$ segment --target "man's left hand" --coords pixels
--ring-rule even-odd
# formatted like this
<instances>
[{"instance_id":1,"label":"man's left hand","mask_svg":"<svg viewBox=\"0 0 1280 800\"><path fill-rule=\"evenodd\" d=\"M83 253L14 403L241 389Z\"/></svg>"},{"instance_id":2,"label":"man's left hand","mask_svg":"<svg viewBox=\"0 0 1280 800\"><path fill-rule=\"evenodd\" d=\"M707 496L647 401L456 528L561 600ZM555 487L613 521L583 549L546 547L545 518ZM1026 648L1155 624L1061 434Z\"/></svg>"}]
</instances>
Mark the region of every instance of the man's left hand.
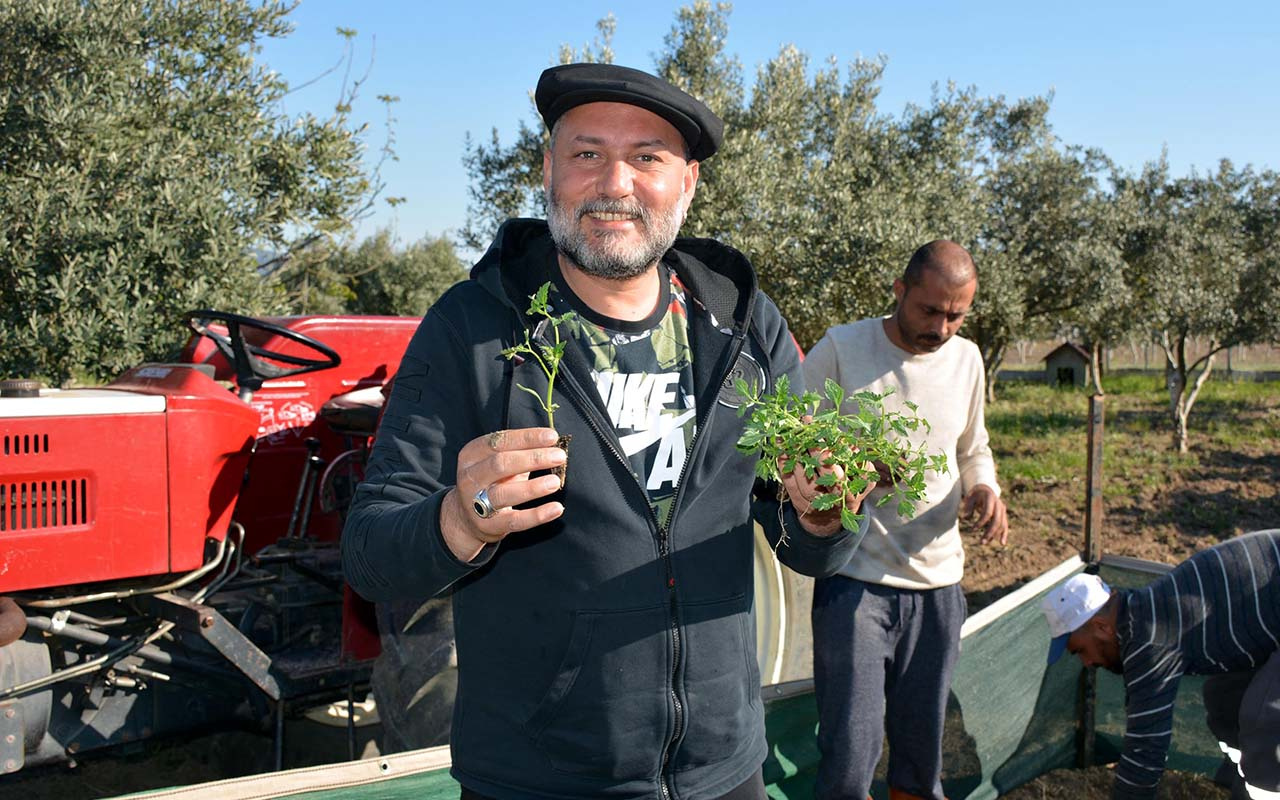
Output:
<instances>
[{"instance_id":1,"label":"man's left hand","mask_svg":"<svg viewBox=\"0 0 1280 800\"><path fill-rule=\"evenodd\" d=\"M821 511L812 508L812 503L816 495L829 492L828 487L819 486L815 480L807 477L802 466L798 465L791 473L782 473L782 483L796 511L801 524L809 534L820 536L832 536L842 529L841 507L839 503L829 510ZM858 494L846 493L845 506L854 513L858 513L863 501L876 485L873 480ZM838 481L843 479L843 469L838 465L819 468L819 473L834 472ZM830 454L811 450L811 454L822 459ZM783 469L784 459L778 459L779 471Z\"/></svg>"},{"instance_id":2,"label":"man's left hand","mask_svg":"<svg viewBox=\"0 0 1280 800\"><path fill-rule=\"evenodd\" d=\"M1006 505L992 487L980 483L969 491L964 499L961 511L961 517L984 530L980 542L985 544L997 541L1002 545L1007 544L1008 534L1008 521Z\"/></svg>"}]
</instances>

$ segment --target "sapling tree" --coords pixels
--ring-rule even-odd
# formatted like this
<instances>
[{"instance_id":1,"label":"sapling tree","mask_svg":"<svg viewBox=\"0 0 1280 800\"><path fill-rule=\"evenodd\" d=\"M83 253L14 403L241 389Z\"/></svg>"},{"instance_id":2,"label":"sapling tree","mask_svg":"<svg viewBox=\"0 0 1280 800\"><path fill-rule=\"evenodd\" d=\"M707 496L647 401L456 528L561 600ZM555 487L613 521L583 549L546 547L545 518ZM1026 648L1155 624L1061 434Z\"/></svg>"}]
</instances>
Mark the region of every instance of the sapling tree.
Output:
<instances>
[{"instance_id":1,"label":"sapling tree","mask_svg":"<svg viewBox=\"0 0 1280 800\"><path fill-rule=\"evenodd\" d=\"M821 410L824 398L812 390L796 397L786 376L779 377L773 392L765 392L739 379L735 387L745 401L738 411L740 416L752 413L736 446L741 453L759 456L755 473L762 479L779 481L798 467L826 491L813 499L812 509L823 512L839 506L842 527L856 531L863 516L847 506L847 498L862 493L870 483L881 479L875 463L884 464L892 489L875 502L878 507L895 501L898 515L909 518L914 514L916 504L925 498L925 471L948 472L945 454L928 455L923 444L913 445L908 436L920 429L929 430L929 422L917 415L917 405L905 401L906 412L887 409L883 401L893 392L859 391L847 397L843 387L828 378L823 391L831 407ZM856 406L851 414L841 411L846 401Z\"/></svg>"}]
</instances>

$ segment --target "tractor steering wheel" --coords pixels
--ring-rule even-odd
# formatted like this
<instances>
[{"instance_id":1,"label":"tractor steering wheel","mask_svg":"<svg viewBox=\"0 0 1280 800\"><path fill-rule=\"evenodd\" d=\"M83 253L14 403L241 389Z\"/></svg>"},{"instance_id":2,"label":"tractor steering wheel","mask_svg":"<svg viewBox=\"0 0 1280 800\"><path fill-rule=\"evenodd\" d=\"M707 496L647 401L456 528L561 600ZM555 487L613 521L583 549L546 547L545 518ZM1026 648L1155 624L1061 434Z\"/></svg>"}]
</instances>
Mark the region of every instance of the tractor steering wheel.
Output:
<instances>
[{"instance_id":1,"label":"tractor steering wheel","mask_svg":"<svg viewBox=\"0 0 1280 800\"><path fill-rule=\"evenodd\" d=\"M234 369L241 397L246 400L267 380L336 367L342 362L337 352L313 338L273 323L234 313L203 309L190 312L185 316L185 323L197 334L209 338ZM304 357L280 352L246 342L242 328L258 329L304 346L322 357ZM220 323L228 329L226 335L209 327L209 323Z\"/></svg>"}]
</instances>

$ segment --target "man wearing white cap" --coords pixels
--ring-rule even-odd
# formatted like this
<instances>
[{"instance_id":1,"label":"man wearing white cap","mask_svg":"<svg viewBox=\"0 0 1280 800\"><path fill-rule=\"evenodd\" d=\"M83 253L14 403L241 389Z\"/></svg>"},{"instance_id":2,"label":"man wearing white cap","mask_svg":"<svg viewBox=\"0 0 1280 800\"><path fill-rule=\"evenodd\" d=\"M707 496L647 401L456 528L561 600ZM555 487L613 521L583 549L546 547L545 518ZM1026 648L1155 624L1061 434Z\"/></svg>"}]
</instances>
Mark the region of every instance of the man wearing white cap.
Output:
<instances>
[{"instance_id":1,"label":"man wearing white cap","mask_svg":"<svg viewBox=\"0 0 1280 800\"><path fill-rule=\"evenodd\" d=\"M1085 666L1101 666L1124 677L1127 720L1123 751L1115 773L1112 798L1154 798L1172 736L1173 709L1179 682L1183 674L1210 675L1203 688L1208 725L1237 769L1232 781L1232 800L1280 800L1280 530L1266 530L1238 537L1201 551L1143 589L1113 591L1095 575L1077 575L1052 590L1041 603L1053 638L1048 661L1053 664L1065 651L1078 656Z\"/></svg>"}]
</instances>

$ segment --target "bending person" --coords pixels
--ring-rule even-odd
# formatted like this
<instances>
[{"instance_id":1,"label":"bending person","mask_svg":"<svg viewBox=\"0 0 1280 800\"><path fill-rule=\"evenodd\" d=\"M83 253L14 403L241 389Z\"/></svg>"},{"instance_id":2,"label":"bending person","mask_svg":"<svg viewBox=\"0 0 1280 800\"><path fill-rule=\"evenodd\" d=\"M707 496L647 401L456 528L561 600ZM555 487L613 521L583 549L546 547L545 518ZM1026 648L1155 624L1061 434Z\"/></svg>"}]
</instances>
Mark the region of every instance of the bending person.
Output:
<instances>
[{"instance_id":1,"label":"bending person","mask_svg":"<svg viewBox=\"0 0 1280 800\"><path fill-rule=\"evenodd\" d=\"M1212 675L1203 686L1209 727L1238 769L1232 781L1232 799L1280 800L1280 539L1280 529L1242 535L1199 552L1145 588L1134 590L1110 590L1096 575L1076 575L1051 591L1041 603L1053 636L1048 659L1053 664L1065 651L1078 656L1086 667L1100 666L1124 677L1127 721L1122 755L1115 771L1112 797L1121 800L1155 797L1172 736L1174 702L1182 675Z\"/></svg>"}]
</instances>

